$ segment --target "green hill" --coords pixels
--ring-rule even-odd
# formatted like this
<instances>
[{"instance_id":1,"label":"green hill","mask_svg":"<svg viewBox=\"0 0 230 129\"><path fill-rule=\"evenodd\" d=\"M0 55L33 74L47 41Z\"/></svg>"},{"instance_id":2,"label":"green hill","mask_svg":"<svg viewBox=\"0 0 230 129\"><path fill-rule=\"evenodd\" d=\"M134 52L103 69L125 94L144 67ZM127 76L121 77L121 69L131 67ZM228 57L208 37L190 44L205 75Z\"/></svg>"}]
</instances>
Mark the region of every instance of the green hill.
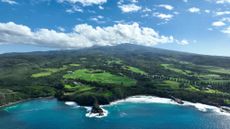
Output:
<instances>
[{"instance_id":1,"label":"green hill","mask_svg":"<svg viewBox=\"0 0 230 129\"><path fill-rule=\"evenodd\" d=\"M41 97L54 96L61 100L72 100L77 102L81 105L92 105L96 100L101 104L107 104L112 101L134 95L154 95L164 97L174 96L186 100L194 102L200 102L215 105L223 105L230 106L230 58L226 57L202 55L172 51L129 44L101 47L93 47L84 49L74 50L24 53L9 53L0 55L0 105L24 99Z\"/></svg>"}]
</instances>

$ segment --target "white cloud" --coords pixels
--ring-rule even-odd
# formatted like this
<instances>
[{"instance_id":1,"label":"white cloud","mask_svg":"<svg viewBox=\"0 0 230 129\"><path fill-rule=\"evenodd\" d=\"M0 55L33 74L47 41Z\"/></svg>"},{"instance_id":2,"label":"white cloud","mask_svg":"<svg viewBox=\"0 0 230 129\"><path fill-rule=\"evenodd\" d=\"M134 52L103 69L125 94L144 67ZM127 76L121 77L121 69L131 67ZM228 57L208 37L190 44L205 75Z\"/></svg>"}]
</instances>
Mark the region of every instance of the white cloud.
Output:
<instances>
[{"instance_id":1,"label":"white cloud","mask_svg":"<svg viewBox=\"0 0 230 129\"><path fill-rule=\"evenodd\" d=\"M152 10L151 9L146 7L147 8L145 8L141 11L146 12L151 12Z\"/></svg>"},{"instance_id":2,"label":"white cloud","mask_svg":"<svg viewBox=\"0 0 230 129\"><path fill-rule=\"evenodd\" d=\"M225 26L225 23L221 21L215 21L217 22L213 22L212 25L213 26L217 27L224 26Z\"/></svg>"},{"instance_id":3,"label":"white cloud","mask_svg":"<svg viewBox=\"0 0 230 129\"><path fill-rule=\"evenodd\" d=\"M129 0L133 3L138 3L138 0Z\"/></svg>"},{"instance_id":4,"label":"white cloud","mask_svg":"<svg viewBox=\"0 0 230 129\"><path fill-rule=\"evenodd\" d=\"M205 12L206 13L210 13L211 11L206 9Z\"/></svg>"},{"instance_id":5,"label":"white cloud","mask_svg":"<svg viewBox=\"0 0 230 129\"><path fill-rule=\"evenodd\" d=\"M62 32L66 31L64 30L66 29L60 26L56 28L58 29L58 30Z\"/></svg>"},{"instance_id":6,"label":"white cloud","mask_svg":"<svg viewBox=\"0 0 230 129\"><path fill-rule=\"evenodd\" d=\"M174 16L171 14L155 13L153 15L156 17L160 18L160 19L168 21L172 19Z\"/></svg>"},{"instance_id":7,"label":"white cloud","mask_svg":"<svg viewBox=\"0 0 230 129\"><path fill-rule=\"evenodd\" d=\"M99 9L104 10L104 7L103 6L99 6Z\"/></svg>"},{"instance_id":8,"label":"white cloud","mask_svg":"<svg viewBox=\"0 0 230 129\"><path fill-rule=\"evenodd\" d=\"M228 22L230 23L230 17L223 17L221 20L221 21Z\"/></svg>"},{"instance_id":9,"label":"white cloud","mask_svg":"<svg viewBox=\"0 0 230 129\"><path fill-rule=\"evenodd\" d=\"M230 0L205 0L209 2L214 2L218 4L229 4L230 2Z\"/></svg>"},{"instance_id":10,"label":"white cloud","mask_svg":"<svg viewBox=\"0 0 230 129\"><path fill-rule=\"evenodd\" d=\"M90 20L95 21L97 23L105 23L105 21L101 20L105 18L104 17L100 15L98 15L98 16L90 18Z\"/></svg>"},{"instance_id":11,"label":"white cloud","mask_svg":"<svg viewBox=\"0 0 230 129\"><path fill-rule=\"evenodd\" d=\"M164 8L168 10L173 10L175 8L173 6L164 4L162 4L160 5L158 6Z\"/></svg>"},{"instance_id":12,"label":"white cloud","mask_svg":"<svg viewBox=\"0 0 230 129\"><path fill-rule=\"evenodd\" d=\"M165 36L161 35L152 28L145 27L141 27L138 23L128 24L116 24L112 26L102 27L94 27L90 25L86 24L80 24L75 26L72 32L66 33L62 32L58 32L54 30L44 29L46 28L37 29L33 31L28 27L24 25L19 25L12 22L6 23L0 23L0 44L29 44L45 46L53 47L68 48L79 48L90 47L96 45L102 46L109 45L116 45L124 43L131 43L135 44L148 46L152 46L163 43L170 43L174 42L174 38L171 36Z\"/></svg>"},{"instance_id":13,"label":"white cloud","mask_svg":"<svg viewBox=\"0 0 230 129\"><path fill-rule=\"evenodd\" d=\"M188 11L192 13L199 13L200 11L200 9L196 7L191 7L193 8L189 8Z\"/></svg>"},{"instance_id":14,"label":"white cloud","mask_svg":"<svg viewBox=\"0 0 230 129\"><path fill-rule=\"evenodd\" d=\"M230 0L216 0L216 3L221 4L230 3Z\"/></svg>"},{"instance_id":15,"label":"white cloud","mask_svg":"<svg viewBox=\"0 0 230 129\"><path fill-rule=\"evenodd\" d=\"M230 35L230 26L228 27L221 31L224 32L222 33L229 34Z\"/></svg>"},{"instance_id":16,"label":"white cloud","mask_svg":"<svg viewBox=\"0 0 230 129\"><path fill-rule=\"evenodd\" d=\"M184 39L180 41L178 40L176 40L176 43L180 45L188 45L189 43L189 41Z\"/></svg>"},{"instance_id":17,"label":"white cloud","mask_svg":"<svg viewBox=\"0 0 230 129\"><path fill-rule=\"evenodd\" d=\"M123 13L136 12L142 9L142 7L140 6L138 6L134 4L125 4L117 6L122 10Z\"/></svg>"},{"instance_id":18,"label":"white cloud","mask_svg":"<svg viewBox=\"0 0 230 129\"><path fill-rule=\"evenodd\" d=\"M1 0L1 2L7 3L13 5L13 4L17 4L17 2L13 0Z\"/></svg>"},{"instance_id":19,"label":"white cloud","mask_svg":"<svg viewBox=\"0 0 230 129\"><path fill-rule=\"evenodd\" d=\"M187 0L183 0L183 2L187 3L189 1Z\"/></svg>"},{"instance_id":20,"label":"white cloud","mask_svg":"<svg viewBox=\"0 0 230 129\"><path fill-rule=\"evenodd\" d=\"M99 5L103 4L107 2L107 0L58 0L58 2L63 3L63 2L67 2L73 4L80 3L84 6Z\"/></svg>"},{"instance_id":21,"label":"white cloud","mask_svg":"<svg viewBox=\"0 0 230 129\"><path fill-rule=\"evenodd\" d=\"M219 12L215 12L217 16L228 15L230 14L230 11L217 11Z\"/></svg>"},{"instance_id":22,"label":"white cloud","mask_svg":"<svg viewBox=\"0 0 230 129\"><path fill-rule=\"evenodd\" d=\"M66 12L69 13L81 12L82 14L84 12L83 9L75 5L73 5L72 8L68 9L66 9Z\"/></svg>"},{"instance_id":23,"label":"white cloud","mask_svg":"<svg viewBox=\"0 0 230 129\"><path fill-rule=\"evenodd\" d=\"M120 0L116 3L120 5L126 3L138 3L138 0Z\"/></svg>"}]
</instances>

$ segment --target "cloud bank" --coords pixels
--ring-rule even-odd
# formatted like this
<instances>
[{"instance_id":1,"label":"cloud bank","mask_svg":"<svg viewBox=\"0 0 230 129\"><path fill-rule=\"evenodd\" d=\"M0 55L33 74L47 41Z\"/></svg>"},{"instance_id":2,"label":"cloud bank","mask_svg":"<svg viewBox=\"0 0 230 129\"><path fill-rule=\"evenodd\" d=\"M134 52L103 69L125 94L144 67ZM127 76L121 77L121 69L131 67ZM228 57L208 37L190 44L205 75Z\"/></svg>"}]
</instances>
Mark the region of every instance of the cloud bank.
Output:
<instances>
[{"instance_id":1,"label":"cloud bank","mask_svg":"<svg viewBox=\"0 0 230 129\"><path fill-rule=\"evenodd\" d=\"M196 7L192 7L188 9L189 12L194 13L199 13L200 11L200 9Z\"/></svg>"},{"instance_id":2,"label":"cloud bank","mask_svg":"<svg viewBox=\"0 0 230 129\"><path fill-rule=\"evenodd\" d=\"M1 0L1 2L6 3L13 5L13 4L17 4L17 2L13 0Z\"/></svg>"},{"instance_id":3,"label":"cloud bank","mask_svg":"<svg viewBox=\"0 0 230 129\"><path fill-rule=\"evenodd\" d=\"M161 35L152 28L145 27L141 27L138 23L128 24L116 24L112 26L102 27L94 27L90 25L86 24L80 24L75 26L72 31L67 33L59 31L46 29L45 28L37 29L34 31L29 27L24 25L20 25L13 22L6 23L0 23L0 44L28 44L44 46L48 47L63 48L63 49L70 48L79 48L90 47L95 45L102 46L112 45L116 45L124 43L129 43L147 46L153 46L159 44L166 43L170 43L174 42L173 36L165 36Z\"/></svg>"},{"instance_id":4,"label":"cloud bank","mask_svg":"<svg viewBox=\"0 0 230 129\"><path fill-rule=\"evenodd\" d=\"M216 3L220 4L229 3L230 3L230 0L217 0Z\"/></svg>"},{"instance_id":5,"label":"cloud bank","mask_svg":"<svg viewBox=\"0 0 230 129\"><path fill-rule=\"evenodd\" d=\"M134 4L123 4L125 5L120 5L118 6L121 10L123 13L136 12L142 9L143 8Z\"/></svg>"},{"instance_id":6,"label":"cloud bank","mask_svg":"<svg viewBox=\"0 0 230 129\"><path fill-rule=\"evenodd\" d=\"M61 3L65 2L72 3L70 4L80 3L84 6L99 5L103 4L107 2L107 0L59 0L57 1Z\"/></svg>"}]
</instances>

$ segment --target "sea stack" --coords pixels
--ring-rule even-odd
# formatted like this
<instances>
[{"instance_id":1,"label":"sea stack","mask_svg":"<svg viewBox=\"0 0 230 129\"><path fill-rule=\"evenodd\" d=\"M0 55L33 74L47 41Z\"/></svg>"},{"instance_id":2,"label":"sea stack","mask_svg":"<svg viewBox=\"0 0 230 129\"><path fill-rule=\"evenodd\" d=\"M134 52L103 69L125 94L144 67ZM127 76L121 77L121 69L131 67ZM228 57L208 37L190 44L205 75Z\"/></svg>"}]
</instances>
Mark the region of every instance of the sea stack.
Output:
<instances>
[{"instance_id":1,"label":"sea stack","mask_svg":"<svg viewBox=\"0 0 230 129\"><path fill-rule=\"evenodd\" d=\"M180 99L173 96L171 96L172 100L178 103L179 104L184 104L184 102Z\"/></svg>"},{"instance_id":2,"label":"sea stack","mask_svg":"<svg viewBox=\"0 0 230 129\"><path fill-rule=\"evenodd\" d=\"M98 113L100 115L98 116L103 116L104 114L104 113L102 109L102 107L101 109L98 103L99 102L95 102L91 110L91 113Z\"/></svg>"},{"instance_id":3,"label":"sea stack","mask_svg":"<svg viewBox=\"0 0 230 129\"><path fill-rule=\"evenodd\" d=\"M225 106L221 106L220 108L222 112L226 112L230 113L230 107Z\"/></svg>"}]
</instances>

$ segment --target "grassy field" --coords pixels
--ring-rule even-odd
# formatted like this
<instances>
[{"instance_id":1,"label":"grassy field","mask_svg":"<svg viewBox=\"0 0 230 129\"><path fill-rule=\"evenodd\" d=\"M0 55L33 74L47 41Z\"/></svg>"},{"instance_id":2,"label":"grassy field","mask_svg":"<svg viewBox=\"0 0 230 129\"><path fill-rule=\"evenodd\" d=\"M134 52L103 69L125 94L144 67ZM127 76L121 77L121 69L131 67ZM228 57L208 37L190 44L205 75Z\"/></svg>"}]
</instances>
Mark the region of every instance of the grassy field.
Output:
<instances>
[{"instance_id":1,"label":"grassy field","mask_svg":"<svg viewBox=\"0 0 230 129\"><path fill-rule=\"evenodd\" d=\"M71 85L67 85L67 83L64 87L65 91L70 92L79 93L94 90L92 89L96 88L88 85L82 85L84 84L80 85L74 85L76 86Z\"/></svg>"},{"instance_id":2,"label":"grassy field","mask_svg":"<svg viewBox=\"0 0 230 129\"><path fill-rule=\"evenodd\" d=\"M122 64L122 60L118 59L114 59L113 60L109 60L108 59L107 64L111 65L109 64Z\"/></svg>"},{"instance_id":3,"label":"grassy field","mask_svg":"<svg viewBox=\"0 0 230 129\"><path fill-rule=\"evenodd\" d=\"M69 64L69 66L76 67L82 66L79 64Z\"/></svg>"},{"instance_id":4,"label":"grassy field","mask_svg":"<svg viewBox=\"0 0 230 129\"><path fill-rule=\"evenodd\" d=\"M122 86L131 86L136 84L136 80L131 79L125 76L120 76L111 74L111 73L99 70L80 69L79 69L70 74L67 74L63 76L66 79L78 79L90 82L95 82L101 84L110 84Z\"/></svg>"},{"instance_id":5,"label":"grassy field","mask_svg":"<svg viewBox=\"0 0 230 129\"><path fill-rule=\"evenodd\" d=\"M198 77L206 80L220 79L221 79L221 76L217 74L201 74L197 75Z\"/></svg>"},{"instance_id":6,"label":"grassy field","mask_svg":"<svg viewBox=\"0 0 230 129\"><path fill-rule=\"evenodd\" d=\"M31 75L31 77L35 78L46 77L58 72L62 71L67 69L67 67L63 67L61 68L41 68L41 71L43 72L36 73Z\"/></svg>"},{"instance_id":7,"label":"grassy field","mask_svg":"<svg viewBox=\"0 0 230 129\"><path fill-rule=\"evenodd\" d=\"M175 67L171 64L161 64L161 66L168 70L172 71L177 73L186 75L192 73L191 71L187 70L185 70L179 69Z\"/></svg>"},{"instance_id":8,"label":"grassy field","mask_svg":"<svg viewBox=\"0 0 230 129\"><path fill-rule=\"evenodd\" d=\"M203 66L205 69L213 73L222 74L226 74L230 75L230 69L221 68L219 67L207 66Z\"/></svg>"},{"instance_id":9,"label":"grassy field","mask_svg":"<svg viewBox=\"0 0 230 129\"><path fill-rule=\"evenodd\" d=\"M164 83L159 86L164 87L174 89L179 89L179 83L175 81L173 81L167 80L163 82Z\"/></svg>"},{"instance_id":10,"label":"grassy field","mask_svg":"<svg viewBox=\"0 0 230 129\"><path fill-rule=\"evenodd\" d=\"M126 69L135 73L144 75L148 74L146 72L138 68L130 66L124 66L124 69Z\"/></svg>"},{"instance_id":11,"label":"grassy field","mask_svg":"<svg viewBox=\"0 0 230 129\"><path fill-rule=\"evenodd\" d=\"M229 93L225 93L218 90L212 89L206 89L208 90L204 90L203 92L211 94L216 94L223 95L227 95Z\"/></svg>"},{"instance_id":12,"label":"grassy field","mask_svg":"<svg viewBox=\"0 0 230 129\"><path fill-rule=\"evenodd\" d=\"M194 92L201 91L199 89L195 87L190 85L187 89L186 87L186 90Z\"/></svg>"}]
</instances>

